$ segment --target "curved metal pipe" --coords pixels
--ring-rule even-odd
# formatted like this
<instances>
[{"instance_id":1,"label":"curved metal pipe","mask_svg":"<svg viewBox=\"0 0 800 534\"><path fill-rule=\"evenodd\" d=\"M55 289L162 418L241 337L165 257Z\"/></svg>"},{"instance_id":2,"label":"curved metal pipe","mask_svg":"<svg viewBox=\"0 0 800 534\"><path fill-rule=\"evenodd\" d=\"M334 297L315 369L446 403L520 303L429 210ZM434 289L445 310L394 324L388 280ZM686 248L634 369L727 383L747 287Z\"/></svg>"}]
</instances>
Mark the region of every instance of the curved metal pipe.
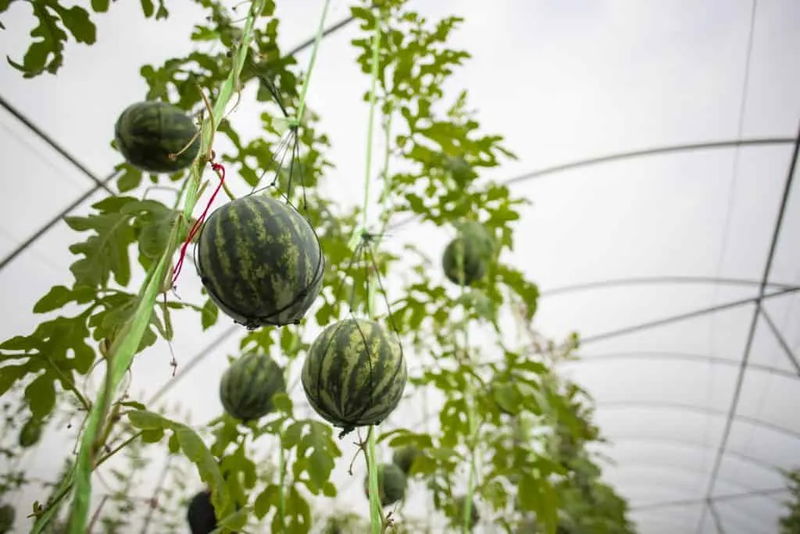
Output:
<instances>
[{"instance_id":1,"label":"curved metal pipe","mask_svg":"<svg viewBox=\"0 0 800 534\"><path fill-rule=\"evenodd\" d=\"M564 361L560 365L601 363L607 361L632 359L637 360L659 360L666 361L679 360L694 363L709 363L717 365L722 365L739 368L741 362L725 358L700 354L676 352L644 352L629 352L594 354L582 356L575 360ZM794 380L800 380L800 375L794 372L762 364L748 364L748 370L765 372Z\"/></svg>"}]
</instances>

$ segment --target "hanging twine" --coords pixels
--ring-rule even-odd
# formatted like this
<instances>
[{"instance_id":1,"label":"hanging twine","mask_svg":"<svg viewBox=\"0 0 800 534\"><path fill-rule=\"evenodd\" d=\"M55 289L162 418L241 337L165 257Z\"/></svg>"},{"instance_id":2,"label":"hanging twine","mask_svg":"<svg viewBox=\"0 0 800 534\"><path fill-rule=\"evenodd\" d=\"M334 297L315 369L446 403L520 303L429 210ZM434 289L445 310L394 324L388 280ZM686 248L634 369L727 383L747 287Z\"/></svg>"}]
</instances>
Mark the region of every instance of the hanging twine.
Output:
<instances>
[{"instance_id":1,"label":"hanging twine","mask_svg":"<svg viewBox=\"0 0 800 534\"><path fill-rule=\"evenodd\" d=\"M180 249L179 259L172 271L171 287L174 287L182 269L189 244L193 241L195 237L201 228L212 205L217 195L223 186L225 179L225 169L223 165L213 161L211 163L212 169L216 172L219 178L219 183L212 194L201 215L194 223L189 231L187 236Z\"/></svg>"}]
</instances>

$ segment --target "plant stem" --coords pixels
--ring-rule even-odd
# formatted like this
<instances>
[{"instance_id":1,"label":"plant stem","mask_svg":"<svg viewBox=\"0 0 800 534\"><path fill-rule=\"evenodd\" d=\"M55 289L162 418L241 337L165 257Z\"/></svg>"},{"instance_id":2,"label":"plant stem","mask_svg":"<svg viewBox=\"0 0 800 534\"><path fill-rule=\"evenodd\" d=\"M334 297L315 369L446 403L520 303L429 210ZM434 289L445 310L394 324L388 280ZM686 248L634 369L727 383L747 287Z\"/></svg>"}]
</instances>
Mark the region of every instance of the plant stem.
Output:
<instances>
[{"instance_id":1,"label":"plant stem","mask_svg":"<svg viewBox=\"0 0 800 534\"><path fill-rule=\"evenodd\" d=\"M375 426L370 426L367 439L367 453L366 457L368 472L368 489L370 505L370 510L371 530L372 534L381 534L383 527L383 519L380 502L378 482L378 468L376 460L376 447Z\"/></svg>"},{"instance_id":2,"label":"plant stem","mask_svg":"<svg viewBox=\"0 0 800 534\"><path fill-rule=\"evenodd\" d=\"M369 96L369 111L367 135L366 160L364 194L364 199L362 217L362 229L366 230L368 222L368 211L371 173L373 134L373 128L375 111L377 78L378 78L379 55L381 40L381 17L375 19L376 26L372 41L371 74L371 86Z\"/></svg>"},{"instance_id":3,"label":"plant stem","mask_svg":"<svg viewBox=\"0 0 800 534\"><path fill-rule=\"evenodd\" d=\"M87 419L78 453L74 474L75 493L72 504L69 526L69 534L85 534L86 523L91 497L91 474L93 467L93 456L102 444L97 442L98 429L102 427L107 415L112 398L138 350L143 335L150 321L157 297L172 257L177 249L198 198L198 192L202 171L207 161L201 157L194 162L186 190L183 213L183 224L174 226L160 259L148 272L139 294L139 300L134 315L124 326L112 344L108 359L107 386L100 391ZM264 0L252 0L240 45L234 58L231 72L221 87L211 117L203 123L200 154L208 154L215 129L223 117L227 105L233 93L237 89L239 74L244 64L253 36L254 21L263 8Z\"/></svg>"},{"instance_id":4,"label":"plant stem","mask_svg":"<svg viewBox=\"0 0 800 534\"><path fill-rule=\"evenodd\" d=\"M300 101L295 119L295 124L299 126L304 113L307 93L318 50L323 34L325 21L330 1L331 0L325 0L325 2L315 38L315 42L312 51L305 77L301 91Z\"/></svg>"},{"instance_id":5,"label":"plant stem","mask_svg":"<svg viewBox=\"0 0 800 534\"><path fill-rule=\"evenodd\" d=\"M281 430L279 434L279 483L279 495L278 510L281 532L286 531L285 516L285 493L286 463L285 452L282 443L282 438L283 434Z\"/></svg>"}]
</instances>

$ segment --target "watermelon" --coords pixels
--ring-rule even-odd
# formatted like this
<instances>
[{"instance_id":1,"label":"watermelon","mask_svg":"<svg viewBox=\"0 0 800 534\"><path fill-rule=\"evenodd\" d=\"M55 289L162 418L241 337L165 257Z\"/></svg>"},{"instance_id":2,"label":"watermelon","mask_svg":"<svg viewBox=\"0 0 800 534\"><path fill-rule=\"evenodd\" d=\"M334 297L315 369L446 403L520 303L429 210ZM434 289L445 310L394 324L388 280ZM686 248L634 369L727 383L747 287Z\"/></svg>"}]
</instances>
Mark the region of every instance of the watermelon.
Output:
<instances>
[{"instance_id":1,"label":"watermelon","mask_svg":"<svg viewBox=\"0 0 800 534\"><path fill-rule=\"evenodd\" d=\"M41 420L31 418L24 424L19 433L18 440L19 445L24 448L30 447L36 444L39 440L41 435L42 425Z\"/></svg>"},{"instance_id":2,"label":"watermelon","mask_svg":"<svg viewBox=\"0 0 800 534\"><path fill-rule=\"evenodd\" d=\"M215 511L211 502L211 495L209 491L204 491L195 495L190 502L187 512L187 519L192 534L208 534L217 528L217 520L215 515Z\"/></svg>"},{"instance_id":3,"label":"watermelon","mask_svg":"<svg viewBox=\"0 0 800 534\"><path fill-rule=\"evenodd\" d=\"M378 484L380 501L382 506L388 506L404 498L406 486L406 475L398 466L393 463L387 463L378 466ZM364 480L364 490L368 498L368 475Z\"/></svg>"},{"instance_id":4,"label":"watermelon","mask_svg":"<svg viewBox=\"0 0 800 534\"><path fill-rule=\"evenodd\" d=\"M494 242L488 231L479 223L472 221L460 223L458 236L448 244L443 255L442 264L445 274L451 282L461 285L470 285L484 276L488 263L491 259L494 252Z\"/></svg>"},{"instance_id":5,"label":"watermelon","mask_svg":"<svg viewBox=\"0 0 800 534\"><path fill-rule=\"evenodd\" d=\"M15 508L11 505L5 504L0 506L0 534L4 534L8 532L11 532L14 525L15 519Z\"/></svg>"},{"instance_id":6,"label":"watermelon","mask_svg":"<svg viewBox=\"0 0 800 534\"><path fill-rule=\"evenodd\" d=\"M232 363L223 375L220 384L220 398L226 412L233 417L246 421L258 419L273 410L272 398L275 394L285 392L286 388L282 369L268 356L256 353L248 353Z\"/></svg>"},{"instance_id":7,"label":"watermelon","mask_svg":"<svg viewBox=\"0 0 800 534\"><path fill-rule=\"evenodd\" d=\"M412 466L417 457L421 455L421 451L415 445L409 445L395 450L393 457L393 463L397 465L405 474L409 474Z\"/></svg>"},{"instance_id":8,"label":"watermelon","mask_svg":"<svg viewBox=\"0 0 800 534\"><path fill-rule=\"evenodd\" d=\"M310 347L302 372L302 383L309 402L319 415L336 426L343 428L342 436L358 426L377 424L387 417L398 404L406 384L407 372L400 344L377 323L359 319L347 319L335 323L324 329Z\"/></svg>"},{"instance_id":9,"label":"watermelon","mask_svg":"<svg viewBox=\"0 0 800 534\"><path fill-rule=\"evenodd\" d=\"M117 146L129 164L144 171L154 173L172 173L188 167L197 156L200 146L200 141L194 121L180 109L168 103L155 101L147 101L134 104L125 109L119 117L115 126L115 138Z\"/></svg>"},{"instance_id":10,"label":"watermelon","mask_svg":"<svg viewBox=\"0 0 800 534\"><path fill-rule=\"evenodd\" d=\"M280 326L299 322L320 292L324 269L324 260L317 237L310 225L293 207L264 195L249 195L226 204L213 212L203 226L197 247L197 267L202 282L212 299L223 312L250 329L266 325Z\"/></svg>"}]
</instances>

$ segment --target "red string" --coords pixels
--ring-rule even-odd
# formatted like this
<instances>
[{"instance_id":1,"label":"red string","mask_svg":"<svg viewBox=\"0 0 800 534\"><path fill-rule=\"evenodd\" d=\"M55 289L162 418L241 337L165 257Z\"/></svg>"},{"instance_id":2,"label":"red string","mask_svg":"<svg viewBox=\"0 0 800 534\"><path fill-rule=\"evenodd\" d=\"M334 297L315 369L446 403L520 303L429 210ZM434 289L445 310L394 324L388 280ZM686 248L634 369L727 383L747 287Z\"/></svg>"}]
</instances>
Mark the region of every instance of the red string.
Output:
<instances>
[{"instance_id":1,"label":"red string","mask_svg":"<svg viewBox=\"0 0 800 534\"><path fill-rule=\"evenodd\" d=\"M200 229L215 198L222 187L225 179L225 168L220 164L215 162L211 162L212 169L216 172L220 179L219 183L210 198L203 212L191 228L184 242L181 247L179 259L173 270L171 285L174 286L178 278L183 266L188 247Z\"/></svg>"}]
</instances>

